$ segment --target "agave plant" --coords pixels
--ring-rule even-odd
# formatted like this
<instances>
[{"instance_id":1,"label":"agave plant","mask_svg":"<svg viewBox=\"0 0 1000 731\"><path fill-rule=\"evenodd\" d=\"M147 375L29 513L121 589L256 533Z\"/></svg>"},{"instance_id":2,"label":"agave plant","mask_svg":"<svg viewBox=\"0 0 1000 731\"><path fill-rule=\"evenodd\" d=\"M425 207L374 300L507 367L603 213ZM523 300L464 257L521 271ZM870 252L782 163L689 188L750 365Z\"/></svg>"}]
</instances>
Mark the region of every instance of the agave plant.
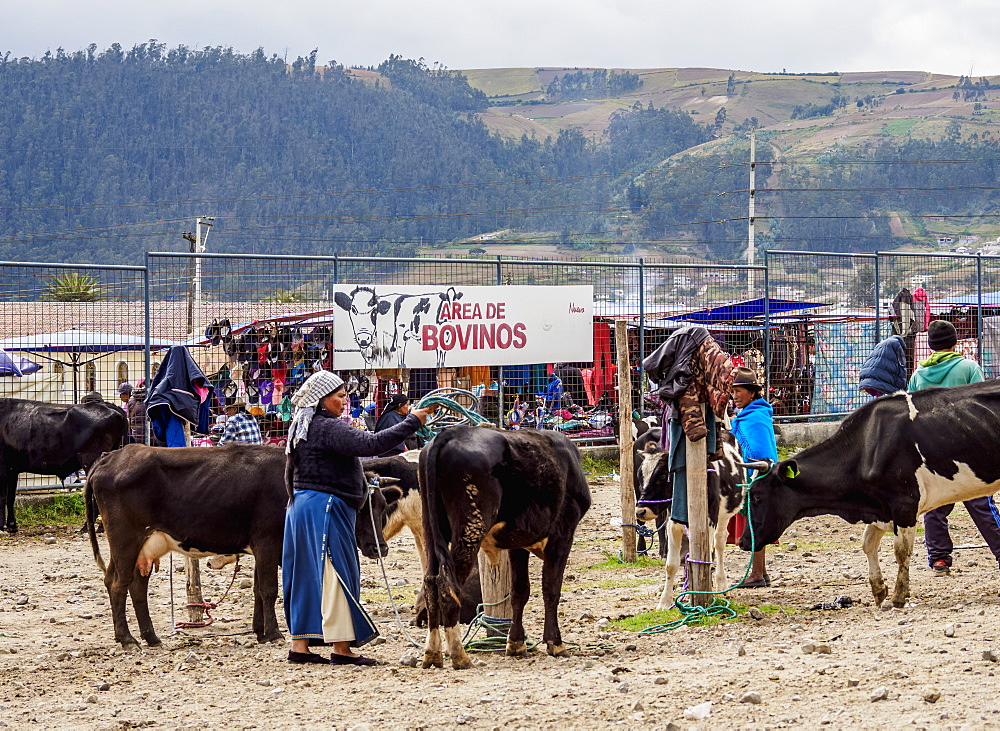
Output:
<instances>
[{"instance_id":1,"label":"agave plant","mask_svg":"<svg viewBox=\"0 0 1000 731\"><path fill-rule=\"evenodd\" d=\"M52 301L65 302L93 302L101 300L104 292L98 279L91 275L72 272L53 275L45 290L45 299Z\"/></svg>"},{"instance_id":2,"label":"agave plant","mask_svg":"<svg viewBox=\"0 0 1000 731\"><path fill-rule=\"evenodd\" d=\"M278 303L295 303L304 301L305 297L302 293L291 290L285 290L277 289L274 294L274 301Z\"/></svg>"}]
</instances>

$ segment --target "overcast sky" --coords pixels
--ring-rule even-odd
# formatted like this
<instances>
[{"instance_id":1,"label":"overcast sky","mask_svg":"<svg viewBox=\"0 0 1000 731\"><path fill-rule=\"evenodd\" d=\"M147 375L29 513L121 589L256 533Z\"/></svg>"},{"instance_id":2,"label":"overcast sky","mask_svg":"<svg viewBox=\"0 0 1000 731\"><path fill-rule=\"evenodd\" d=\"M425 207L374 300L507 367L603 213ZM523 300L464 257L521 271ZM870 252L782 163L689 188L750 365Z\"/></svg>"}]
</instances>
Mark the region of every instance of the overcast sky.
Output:
<instances>
[{"instance_id":1,"label":"overcast sky","mask_svg":"<svg viewBox=\"0 0 1000 731\"><path fill-rule=\"evenodd\" d=\"M60 47L72 52L95 42L101 50L116 41L126 48L155 38L171 47L182 44L195 48L224 45L246 53L259 47L292 60L318 47L318 60L361 66L375 65L393 53L457 69L506 67L573 66L642 68L659 67L713 67L760 71L839 71L918 70L979 76L1000 74L1000 5L994 0L765 0L759 4L733 0L490 0L363 0L349 3L296 0L128 0L12 0L4 4L0 51L33 58Z\"/></svg>"}]
</instances>

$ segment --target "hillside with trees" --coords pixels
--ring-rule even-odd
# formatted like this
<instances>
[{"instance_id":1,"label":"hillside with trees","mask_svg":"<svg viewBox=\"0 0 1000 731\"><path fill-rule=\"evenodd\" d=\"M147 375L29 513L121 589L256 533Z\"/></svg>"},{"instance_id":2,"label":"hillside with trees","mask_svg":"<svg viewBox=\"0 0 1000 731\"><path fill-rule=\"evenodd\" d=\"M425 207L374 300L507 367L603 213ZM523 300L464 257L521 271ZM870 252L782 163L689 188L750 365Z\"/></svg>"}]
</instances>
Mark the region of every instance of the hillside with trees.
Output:
<instances>
[{"instance_id":1,"label":"hillside with trees","mask_svg":"<svg viewBox=\"0 0 1000 731\"><path fill-rule=\"evenodd\" d=\"M489 236L491 256L511 242L549 245L566 256L629 255L639 247L663 257L681 255L730 262L745 249L750 128L757 130L757 210L760 247L861 251L930 242L940 231L986 233L997 222L997 144L990 129L995 82L924 75L893 79L818 75L758 75L697 69L664 72L593 69L557 70L462 73L395 56L368 70L318 62L316 50L291 62L260 50L245 55L229 48L172 48L154 41L133 47L51 52L38 59L0 58L0 258L14 260L137 263L145 250L186 250L182 234L199 214L216 216L210 249L221 252L408 255ZM899 98L916 103L923 94L981 113L974 121L900 113L872 132L869 121L847 124L882 112ZM785 81L793 94L769 92Z\"/></svg>"}]
</instances>

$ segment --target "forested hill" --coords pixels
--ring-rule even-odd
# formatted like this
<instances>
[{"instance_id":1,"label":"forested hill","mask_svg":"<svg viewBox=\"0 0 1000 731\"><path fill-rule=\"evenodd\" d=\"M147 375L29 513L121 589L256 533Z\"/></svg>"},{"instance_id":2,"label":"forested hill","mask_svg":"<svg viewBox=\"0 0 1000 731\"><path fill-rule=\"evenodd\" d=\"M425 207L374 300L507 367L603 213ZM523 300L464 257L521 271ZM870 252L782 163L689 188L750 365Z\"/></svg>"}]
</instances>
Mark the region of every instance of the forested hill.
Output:
<instances>
[{"instance_id":1,"label":"forested hill","mask_svg":"<svg viewBox=\"0 0 1000 731\"><path fill-rule=\"evenodd\" d=\"M294 253L370 252L410 253L419 246L502 229L585 233L606 228L607 206L620 182L610 168L625 170L663 158L707 140L707 132L680 112L635 112L647 121L640 131L620 130L609 146L598 146L574 130L543 140L510 140L492 134L472 113L486 109L486 96L470 87L462 75L393 56L377 68L374 83L332 62L318 73L314 54L290 64L260 51L245 56L228 49L166 49L152 41L125 52L119 48L50 55L35 61L4 58L0 66L0 255L4 259L136 262L144 250L175 250L187 245L180 237L198 215L214 215L211 250Z\"/></svg>"},{"instance_id":2,"label":"forested hill","mask_svg":"<svg viewBox=\"0 0 1000 731\"><path fill-rule=\"evenodd\" d=\"M496 125L504 95L472 85L463 74L394 56L373 69L353 69L317 61L315 52L292 63L260 51L245 55L228 48L169 49L154 41L134 47L47 54L39 59L0 59L0 259L136 263L144 250L187 250L181 233L192 229L196 215L216 216L209 249L220 252L413 254L434 251L507 253L512 250L571 256L605 254L684 255L730 262L742 253L747 238L748 128L757 126L758 243L762 247L863 251L934 242L942 234L996 236L1000 150L993 137L953 118L930 136L918 137L897 126L848 145L833 139L806 156L789 145L780 118L735 120L718 111L709 119L666 97L650 96L650 74L600 70L545 72L545 105L517 98L526 109L592 104L596 94L614 101L599 128L569 125L514 134ZM844 86L829 85L838 101L831 112L817 95L787 100L799 141L818 116L855 109L883 109L898 89L854 99ZM996 84L956 80L954 95L988 110ZM753 98L732 74L720 82L728 100ZM684 89L697 105L720 97ZM739 114L755 112L746 100Z\"/></svg>"}]
</instances>

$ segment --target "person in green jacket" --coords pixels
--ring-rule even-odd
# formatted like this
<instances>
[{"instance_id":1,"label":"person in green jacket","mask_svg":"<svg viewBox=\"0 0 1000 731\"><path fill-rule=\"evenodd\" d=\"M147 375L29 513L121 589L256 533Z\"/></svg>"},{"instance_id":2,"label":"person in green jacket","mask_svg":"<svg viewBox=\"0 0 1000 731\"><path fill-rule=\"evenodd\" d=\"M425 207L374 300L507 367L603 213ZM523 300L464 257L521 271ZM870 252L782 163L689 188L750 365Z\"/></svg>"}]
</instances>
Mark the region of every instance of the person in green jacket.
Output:
<instances>
[{"instance_id":1,"label":"person in green jacket","mask_svg":"<svg viewBox=\"0 0 1000 731\"><path fill-rule=\"evenodd\" d=\"M930 388L956 386L985 381L979 364L956 353L957 331L951 323L937 319L928 326L928 344L935 352L928 358L919 363L919 367L910 378L908 390L912 392ZM954 504L947 504L924 513L925 541L929 564L936 576L947 576L951 571L953 545L948 526L948 517L954 508ZM1000 563L1000 516L991 496L964 501L965 507L996 558Z\"/></svg>"}]
</instances>

